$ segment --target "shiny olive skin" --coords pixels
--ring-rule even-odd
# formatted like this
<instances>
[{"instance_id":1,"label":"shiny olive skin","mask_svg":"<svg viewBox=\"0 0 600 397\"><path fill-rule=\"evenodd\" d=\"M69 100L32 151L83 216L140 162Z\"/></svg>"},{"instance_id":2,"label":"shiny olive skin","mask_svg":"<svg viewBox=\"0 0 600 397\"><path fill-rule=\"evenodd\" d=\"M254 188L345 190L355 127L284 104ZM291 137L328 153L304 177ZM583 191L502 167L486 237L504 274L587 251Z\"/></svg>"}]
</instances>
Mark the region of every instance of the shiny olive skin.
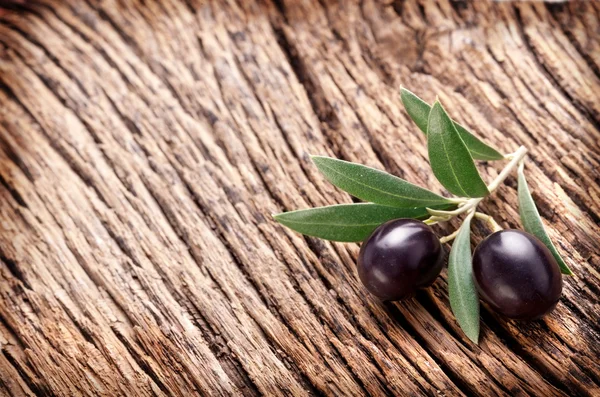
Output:
<instances>
[{"instance_id":1,"label":"shiny olive skin","mask_svg":"<svg viewBox=\"0 0 600 397\"><path fill-rule=\"evenodd\" d=\"M397 219L385 223L377 228L361 247L358 260L358 270L359 276L364 285L372 294L385 301L402 299L413 295L417 289L431 285L439 274L443 266L444 258L443 250L438 238L429 227L420 221L412 219Z\"/></svg>"},{"instance_id":2,"label":"shiny olive skin","mask_svg":"<svg viewBox=\"0 0 600 397\"><path fill-rule=\"evenodd\" d=\"M516 230L502 230L491 235L479 244L473 253L473 277L481 299L487 303L493 310L509 318L525 320L532 320L541 317L554 309L560 298L562 290L562 278L559 266L547 247L535 237L527 233Z\"/></svg>"}]
</instances>

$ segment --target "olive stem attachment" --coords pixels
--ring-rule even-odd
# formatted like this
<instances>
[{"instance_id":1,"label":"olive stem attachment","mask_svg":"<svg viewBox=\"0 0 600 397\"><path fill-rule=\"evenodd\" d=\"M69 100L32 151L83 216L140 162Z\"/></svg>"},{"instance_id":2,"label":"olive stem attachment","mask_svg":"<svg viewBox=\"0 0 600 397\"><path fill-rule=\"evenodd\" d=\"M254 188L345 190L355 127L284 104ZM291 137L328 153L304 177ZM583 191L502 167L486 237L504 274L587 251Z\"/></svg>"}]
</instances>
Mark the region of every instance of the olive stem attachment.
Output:
<instances>
[{"instance_id":1,"label":"olive stem attachment","mask_svg":"<svg viewBox=\"0 0 600 397\"><path fill-rule=\"evenodd\" d=\"M451 234L440 238L439 241L443 244L453 240L458 234L458 233L460 229L458 229L451 233Z\"/></svg>"},{"instance_id":2,"label":"olive stem attachment","mask_svg":"<svg viewBox=\"0 0 600 397\"><path fill-rule=\"evenodd\" d=\"M486 222L493 232L498 232L496 231L504 230L503 229L496 221L492 216L479 212L475 212L474 217L482 220Z\"/></svg>"},{"instance_id":3,"label":"olive stem attachment","mask_svg":"<svg viewBox=\"0 0 600 397\"><path fill-rule=\"evenodd\" d=\"M485 214L481 213L475 211L475 207L471 210L470 210L467 216L463 222L463 225L466 220L470 221L471 218L475 217L479 217L482 215L487 217L493 220L493 218ZM442 244L446 243L455 239L458 234L460 230L460 226L459 228L449 235L442 237L439 239Z\"/></svg>"}]
</instances>

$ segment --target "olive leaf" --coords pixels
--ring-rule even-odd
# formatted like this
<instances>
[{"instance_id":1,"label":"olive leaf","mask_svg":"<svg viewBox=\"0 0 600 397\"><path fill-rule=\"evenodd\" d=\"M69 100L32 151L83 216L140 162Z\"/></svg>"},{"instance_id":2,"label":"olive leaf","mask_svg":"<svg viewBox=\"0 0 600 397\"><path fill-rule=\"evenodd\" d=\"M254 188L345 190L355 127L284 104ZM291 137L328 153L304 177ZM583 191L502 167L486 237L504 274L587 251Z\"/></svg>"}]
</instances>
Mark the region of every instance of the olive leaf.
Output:
<instances>
[{"instance_id":1,"label":"olive leaf","mask_svg":"<svg viewBox=\"0 0 600 397\"><path fill-rule=\"evenodd\" d=\"M429 115L427 130L429 159L434 175L447 190L456 195L463 197L483 197L490 193L479 173L467 148L458 133L453 123L439 102L436 101Z\"/></svg>"},{"instance_id":2,"label":"olive leaf","mask_svg":"<svg viewBox=\"0 0 600 397\"><path fill-rule=\"evenodd\" d=\"M427 135L427 130L429 114L431 110L431 106L413 93L401 87L400 94L401 100L408 114L418 127ZM502 159L505 157L495 149L483 142L461 125L453 121L455 127L468 149L474 159L483 160L497 160Z\"/></svg>"},{"instance_id":3,"label":"olive leaf","mask_svg":"<svg viewBox=\"0 0 600 397\"><path fill-rule=\"evenodd\" d=\"M368 237L376 227L389 220L401 218L426 218L428 213L425 207L415 208L396 208L370 203L358 203L354 204L342 204L281 213L273 216L276 221L302 234L334 241L347 242L353 242L362 241ZM445 205L440 207L448 208L452 206Z\"/></svg>"},{"instance_id":4,"label":"olive leaf","mask_svg":"<svg viewBox=\"0 0 600 397\"><path fill-rule=\"evenodd\" d=\"M520 217L525 230L538 238L550 251L558 263L562 273L566 275L571 275L573 274L558 252L544 228L543 223L529 189L524 174L524 166L522 162L518 169L518 196Z\"/></svg>"},{"instance_id":5,"label":"olive leaf","mask_svg":"<svg viewBox=\"0 0 600 397\"><path fill-rule=\"evenodd\" d=\"M463 222L453 243L449 257L448 264L448 279L449 297L451 308L461 328L469 339L477 344L478 340L480 327L479 312L479 300L473 278L472 262L470 240L470 226L472 215L471 213Z\"/></svg>"},{"instance_id":6,"label":"olive leaf","mask_svg":"<svg viewBox=\"0 0 600 397\"><path fill-rule=\"evenodd\" d=\"M312 160L323 175L335 186L362 200L388 206L403 208L426 207L451 202L450 200L383 171L362 165L324 156L312 156Z\"/></svg>"}]
</instances>

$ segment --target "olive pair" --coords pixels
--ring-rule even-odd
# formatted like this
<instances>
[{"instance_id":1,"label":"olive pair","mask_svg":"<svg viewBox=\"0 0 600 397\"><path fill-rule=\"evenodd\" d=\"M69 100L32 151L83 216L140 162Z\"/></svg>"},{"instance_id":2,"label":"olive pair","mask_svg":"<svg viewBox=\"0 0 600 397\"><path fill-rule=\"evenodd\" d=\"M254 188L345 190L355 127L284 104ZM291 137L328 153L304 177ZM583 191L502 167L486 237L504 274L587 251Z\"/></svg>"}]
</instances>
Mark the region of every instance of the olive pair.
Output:
<instances>
[{"instance_id":1,"label":"olive pair","mask_svg":"<svg viewBox=\"0 0 600 397\"><path fill-rule=\"evenodd\" d=\"M519 230L502 230L490 235L478 245L473 254L473 276L480 298L499 313L513 319L533 319L541 317L554 309L561 295L562 289L562 278L558 264L548 249L535 237ZM372 294L383 300L399 300L413 295L417 289L429 286L434 282L443 267L444 251L438 238L429 226L420 221L412 219L396 219L388 222L377 228L361 247L358 262L358 271L361 281Z\"/></svg>"}]
</instances>

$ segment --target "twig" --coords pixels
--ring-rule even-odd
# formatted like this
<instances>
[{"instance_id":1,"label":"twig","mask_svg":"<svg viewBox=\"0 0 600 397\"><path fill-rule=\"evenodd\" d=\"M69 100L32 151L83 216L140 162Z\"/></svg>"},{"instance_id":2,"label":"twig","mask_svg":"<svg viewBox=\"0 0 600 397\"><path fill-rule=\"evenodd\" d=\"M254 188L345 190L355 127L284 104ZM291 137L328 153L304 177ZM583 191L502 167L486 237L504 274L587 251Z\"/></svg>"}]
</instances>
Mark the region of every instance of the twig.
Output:
<instances>
[{"instance_id":1,"label":"twig","mask_svg":"<svg viewBox=\"0 0 600 397\"><path fill-rule=\"evenodd\" d=\"M432 215L428 220L435 222L447 221L460 214L476 209L478 205L485 197L481 197L479 198L475 198L469 199L461 204L456 210L450 211L436 210L427 208L428 213ZM487 186L490 193L496 190L504 181L517 164L521 163L527 153L527 149L523 146L521 146L512 154L505 157L510 158L510 162L506 165L494 180Z\"/></svg>"},{"instance_id":2,"label":"twig","mask_svg":"<svg viewBox=\"0 0 600 397\"><path fill-rule=\"evenodd\" d=\"M496 221L492 216L479 212L475 212L474 216L479 219L483 220L488 223L488 226L492 229L493 233L498 231L503 230L503 229Z\"/></svg>"}]
</instances>

